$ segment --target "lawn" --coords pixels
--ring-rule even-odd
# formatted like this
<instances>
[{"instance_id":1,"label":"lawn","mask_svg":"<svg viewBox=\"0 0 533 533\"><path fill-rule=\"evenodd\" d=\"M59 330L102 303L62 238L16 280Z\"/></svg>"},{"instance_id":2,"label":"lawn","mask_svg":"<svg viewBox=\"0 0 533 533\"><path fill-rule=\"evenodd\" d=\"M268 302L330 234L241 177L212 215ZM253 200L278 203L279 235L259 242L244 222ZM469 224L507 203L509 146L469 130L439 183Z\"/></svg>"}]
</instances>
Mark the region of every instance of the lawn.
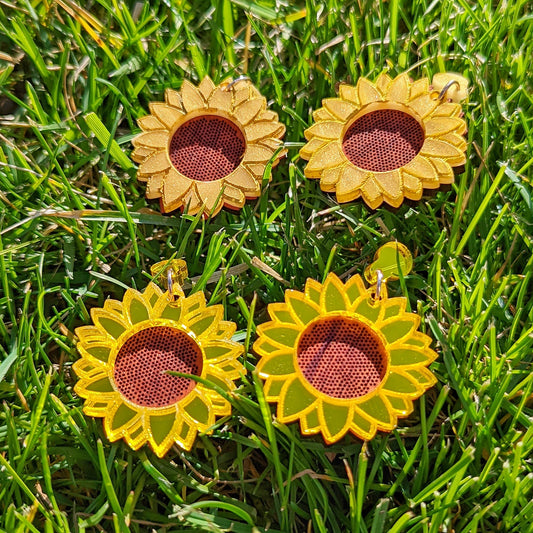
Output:
<instances>
[{"instance_id":1,"label":"lawn","mask_svg":"<svg viewBox=\"0 0 533 533\"><path fill-rule=\"evenodd\" d=\"M220 0L131 2L100 0L86 4L72 0L0 0L0 530L8 532L290 532L533 532L533 279L533 81L533 15L529 1L423 0L296 2L281 0ZM438 380L397 428L364 442L350 435L329 446L318 436L301 436L299 423L282 424L266 401L253 344L258 326L269 320L267 304L283 301L285 289L303 290L308 277L323 283L330 271L344 279L364 272L380 246L394 239L406 245L415 259L412 273L388 285L389 296L404 296L439 356L430 367ZM100 420L82 413L83 400L75 392L76 328L90 323L89 309L102 306L108 297L120 301L128 288L143 290L152 279L151 265L170 258L184 258L190 271L184 293L205 292L208 302L225 306L225 318L238 324L233 340L245 346L240 361L248 371L231 395L232 414L218 419L211 436L199 435L191 452L174 447L161 459L147 445L134 452L121 440L110 444ZM466 166L452 184L425 193L421 200L371 209L361 200L341 204L304 175L305 162L299 155L314 111L345 82L355 84L362 75L374 82L382 71L418 79L447 71L460 73L470 80L469 98L463 102L468 141ZM208 74L216 84L248 75L286 126L284 160L264 173L262 195L237 211L225 209L213 217L161 213L158 200L145 199L146 183L137 180L131 141L141 131L136 120L149 113L149 102L164 100L165 88L179 90L185 79L197 85Z\"/></svg>"}]
</instances>

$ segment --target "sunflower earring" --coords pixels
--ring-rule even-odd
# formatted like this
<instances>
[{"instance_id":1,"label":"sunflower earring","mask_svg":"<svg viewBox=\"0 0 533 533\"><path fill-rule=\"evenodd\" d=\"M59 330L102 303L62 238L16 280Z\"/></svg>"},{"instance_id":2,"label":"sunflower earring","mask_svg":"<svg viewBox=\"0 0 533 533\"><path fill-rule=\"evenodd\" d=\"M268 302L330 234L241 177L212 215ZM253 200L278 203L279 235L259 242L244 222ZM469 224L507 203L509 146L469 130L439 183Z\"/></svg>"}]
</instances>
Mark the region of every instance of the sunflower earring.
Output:
<instances>
[{"instance_id":1,"label":"sunflower earring","mask_svg":"<svg viewBox=\"0 0 533 533\"><path fill-rule=\"evenodd\" d=\"M138 179L147 182L146 198L153 199L159 198L162 212L167 213L179 208L193 215L203 210L203 216L216 215L224 206L233 209L241 209L246 200L259 197L263 177L267 164L276 165L284 154L281 141L286 129L279 121L276 113L267 109L267 101L247 78L241 78L215 86L209 77L205 77L198 87L184 79L180 92L166 89L164 102L150 103L151 114L139 119L138 123L143 132L132 140L135 149L131 157L139 164Z\"/></svg>"},{"instance_id":2,"label":"sunflower earring","mask_svg":"<svg viewBox=\"0 0 533 533\"><path fill-rule=\"evenodd\" d=\"M433 78L431 87L427 77L413 82L405 72L393 79L383 72L374 84L364 78L359 79L356 86L341 83L338 98L329 98L322 101L323 107L313 113L314 124L304 132L308 143L300 150L300 156L309 162L305 168L305 177L320 180L320 188L326 192L335 192L338 202L350 202L360 197L374 210L384 202L398 208L405 199L420 200L424 189L436 189L442 184L454 183L454 168L465 164L465 140L466 124L462 117L462 108L457 102L467 96L467 80L460 75L438 74Z\"/></svg>"},{"instance_id":3,"label":"sunflower earring","mask_svg":"<svg viewBox=\"0 0 533 533\"><path fill-rule=\"evenodd\" d=\"M396 427L398 417L408 416L413 410L413 401L436 383L436 379L427 367L438 355L430 348L431 338L418 331L420 317L406 311L405 297L388 298L385 283L409 272L413 266L410 252L401 244L389 243L378 250L374 263L364 273L371 287L366 287L360 276L356 275L344 283L331 272L323 284L311 279L307 280L305 291L286 290L284 303L269 304L268 310L272 320L258 327L254 350L261 357L257 365L259 376L265 380L264 389L267 401L277 403L277 418L285 424L299 420L302 434L310 435L321 433L327 445L336 442L350 432L363 440L373 439L377 430L390 431Z\"/></svg>"},{"instance_id":4,"label":"sunflower earring","mask_svg":"<svg viewBox=\"0 0 533 533\"><path fill-rule=\"evenodd\" d=\"M73 390L85 400L83 410L86 415L103 418L105 432L111 442L122 438L135 450L148 443L159 457L164 456L173 444L190 451L198 432L211 433L216 416L228 416L232 410L229 401L208 384L213 383L217 389L230 392L235 388L235 380L246 373L238 358L243 352L243 346L230 340L237 327L234 323L223 320L223 307L219 305L207 306L204 293L200 291L186 298L180 285L187 275L185 261L175 260L155 264L151 274L166 273L167 283L166 292L151 282L142 293L132 289L127 290L122 301L106 300L103 309L91 308L92 325L77 328L79 359L72 366L79 379ZM197 381L186 376L197 376Z\"/></svg>"}]
</instances>

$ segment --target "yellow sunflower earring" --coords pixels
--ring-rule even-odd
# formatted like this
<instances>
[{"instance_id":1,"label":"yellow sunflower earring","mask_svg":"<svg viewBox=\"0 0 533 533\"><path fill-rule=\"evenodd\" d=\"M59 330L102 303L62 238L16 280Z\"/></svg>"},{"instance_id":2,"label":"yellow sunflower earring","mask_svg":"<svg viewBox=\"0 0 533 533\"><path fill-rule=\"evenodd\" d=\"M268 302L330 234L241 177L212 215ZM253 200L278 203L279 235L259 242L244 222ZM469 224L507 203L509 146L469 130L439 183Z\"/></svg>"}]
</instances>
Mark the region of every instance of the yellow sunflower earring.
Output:
<instances>
[{"instance_id":1,"label":"yellow sunflower earring","mask_svg":"<svg viewBox=\"0 0 533 533\"><path fill-rule=\"evenodd\" d=\"M246 372L238 358L243 352L243 346L230 340L237 327L234 323L223 320L223 307L219 305L207 306L204 293L200 291L186 298L180 284L186 276L186 264L180 260L160 262L152 267L153 276L165 270L168 290L164 291L152 282L142 293L132 289L127 290L122 301L107 300L102 309L91 308L92 325L77 328L79 359L72 367L79 379L73 390L85 400L83 410L86 415L103 418L104 428L109 440L114 441L122 438L135 450L148 443L159 457L163 457L174 443L186 450L190 450L198 432L211 433L216 416L228 416L231 412L231 404L209 384L228 392L235 389L235 380ZM186 376L198 376L198 381Z\"/></svg>"},{"instance_id":2,"label":"yellow sunflower earring","mask_svg":"<svg viewBox=\"0 0 533 533\"><path fill-rule=\"evenodd\" d=\"M365 78L359 78L356 86L341 83L338 98L329 98L322 101L323 107L313 113L314 124L304 132L308 143L300 150L300 156L309 162L305 168L305 177L320 180L320 188L326 192L335 192L338 202L350 202L360 197L374 210L384 202L398 208L405 199L420 200L424 189L434 189L454 182L454 168L465 164L466 126L459 101L467 96L467 81L463 76L452 74L439 74L434 77L431 86L427 77L413 82L405 72L393 79L383 72L374 84Z\"/></svg>"},{"instance_id":3,"label":"yellow sunflower earring","mask_svg":"<svg viewBox=\"0 0 533 533\"><path fill-rule=\"evenodd\" d=\"M276 165L283 154L281 139L285 132L285 126L279 122L277 113L267 109L267 101L246 77L216 86L207 76L197 87L184 79L180 92L168 88L165 93L165 102L150 103L150 114L137 120L143 132L132 140L135 149L131 157L139 164L138 179L147 182L147 199L160 199L161 209L165 214L179 208L193 215L203 210L204 216L215 215L224 207L242 209L246 199L256 198L260 195L261 185L266 166L269 162Z\"/></svg>"},{"instance_id":4,"label":"yellow sunflower earring","mask_svg":"<svg viewBox=\"0 0 533 533\"><path fill-rule=\"evenodd\" d=\"M436 379L427 367L438 355L430 348L431 338L418 331L420 316L406 311L405 297L388 298L385 282L406 274L412 269L412 258L406 247L398 243L389 243L378 250L375 260L365 272L366 279L372 286L366 287L360 276L356 275L344 283L331 272L323 284L311 279L307 280L304 292L286 290L284 303L269 304L268 310L272 320L258 327L254 349L260 357L257 368L260 377L265 380L264 389L267 401L277 403L277 418L285 424L299 420L302 434L307 435L321 433L326 443L331 444L341 439L349 432L363 440L372 439L378 430L390 431L396 427L398 417L408 416L413 410L413 401L436 383Z\"/></svg>"}]
</instances>

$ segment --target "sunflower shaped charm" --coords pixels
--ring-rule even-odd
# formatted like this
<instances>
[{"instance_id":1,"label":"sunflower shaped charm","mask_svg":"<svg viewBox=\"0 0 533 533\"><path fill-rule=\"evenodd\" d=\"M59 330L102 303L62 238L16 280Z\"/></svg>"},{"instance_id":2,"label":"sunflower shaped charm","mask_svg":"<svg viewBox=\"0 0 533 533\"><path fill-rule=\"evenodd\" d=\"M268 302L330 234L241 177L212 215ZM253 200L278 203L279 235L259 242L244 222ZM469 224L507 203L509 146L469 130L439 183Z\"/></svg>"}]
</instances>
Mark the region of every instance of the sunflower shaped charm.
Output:
<instances>
[{"instance_id":1,"label":"sunflower shaped charm","mask_svg":"<svg viewBox=\"0 0 533 533\"><path fill-rule=\"evenodd\" d=\"M338 98L323 99L323 107L313 113L314 124L304 132L308 143L300 150L300 156L309 161L305 168L306 177L319 179L322 190L336 193L338 202L349 202L360 197L374 210L384 202L394 207L400 206L404 198L420 200L424 188L434 189L454 181L453 167L465 164L466 142L463 135L466 131L466 122L461 118L462 109L459 104L445 101L432 92L427 77L413 83L405 72L392 80L387 74L381 74L375 84L361 77L356 86L341 84Z\"/></svg>"},{"instance_id":2,"label":"sunflower shaped charm","mask_svg":"<svg viewBox=\"0 0 533 533\"><path fill-rule=\"evenodd\" d=\"M91 309L91 315L94 325L77 328L76 333L79 338L77 347L82 357L72 366L79 379L75 387L77 394L86 399L83 410L86 415L104 418L104 429L110 441L122 438L135 450L148 443L160 458L176 443L185 450L190 450L198 431L209 433L216 416L225 416L231 413L231 404L212 388L187 377L179 377L168 372L194 375L208 381L227 391L235 389L234 381L246 372L237 358L244 352L242 346L230 340L236 328L235 323L223 321L223 307L219 305L206 307L205 295L201 292L174 301L172 296L150 283L144 293L131 289L126 291L123 301L107 300L102 309Z\"/></svg>"},{"instance_id":3,"label":"sunflower shaped charm","mask_svg":"<svg viewBox=\"0 0 533 533\"><path fill-rule=\"evenodd\" d=\"M246 199L257 198L260 194L262 179L267 163L277 164L282 155L281 140L286 129L278 120L278 114L267 109L267 101L248 80L242 79L216 87L208 76L196 87L185 79L179 92L169 89L165 93L165 102L150 103L150 114L137 120L143 132L132 141L135 149L131 157L139 164L138 179L147 182L147 199L160 198L161 210L166 213L180 208L193 215L204 209L205 217L218 213L223 206L236 209L242 208Z\"/></svg>"},{"instance_id":4,"label":"sunflower shaped charm","mask_svg":"<svg viewBox=\"0 0 533 533\"><path fill-rule=\"evenodd\" d=\"M426 367L438 356L429 348L430 338L417 330L420 322L418 315L406 312L406 298L387 298L385 286L381 290L381 299L374 299L372 290L366 288L360 276L354 276L345 285L331 272L323 285L311 279L307 281L304 293L293 290L285 291L285 303L270 304L268 308L272 321L258 327L258 338L253 347L261 357L257 367L260 376L265 380L265 396L269 402L278 402L277 417L283 424L299 420L303 435L321 433L326 443L331 444L345 436L349 431L365 441L373 438L378 430L389 431L396 427L398 417L409 415L413 409L412 401L420 396L437 381Z\"/></svg>"}]
</instances>

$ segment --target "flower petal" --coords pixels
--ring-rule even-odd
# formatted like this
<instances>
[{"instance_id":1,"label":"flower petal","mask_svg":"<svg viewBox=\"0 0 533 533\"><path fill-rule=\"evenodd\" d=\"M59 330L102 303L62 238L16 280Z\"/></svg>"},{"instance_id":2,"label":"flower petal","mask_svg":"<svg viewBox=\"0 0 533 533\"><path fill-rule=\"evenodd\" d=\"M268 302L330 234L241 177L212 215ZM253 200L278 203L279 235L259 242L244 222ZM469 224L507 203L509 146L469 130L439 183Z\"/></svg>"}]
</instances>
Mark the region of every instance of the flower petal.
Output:
<instances>
[{"instance_id":1,"label":"flower petal","mask_svg":"<svg viewBox=\"0 0 533 533\"><path fill-rule=\"evenodd\" d=\"M454 144L447 142L443 139L427 138L424 143L420 152L423 155L427 155L434 158L444 158L448 160L453 160L453 165L463 164L466 160L465 154L462 149Z\"/></svg>"},{"instance_id":2,"label":"flower petal","mask_svg":"<svg viewBox=\"0 0 533 533\"><path fill-rule=\"evenodd\" d=\"M341 83L339 87L339 94L342 99L347 101L355 105L360 109L360 104L357 93L357 88L354 86L345 83Z\"/></svg>"},{"instance_id":3,"label":"flower petal","mask_svg":"<svg viewBox=\"0 0 533 533\"><path fill-rule=\"evenodd\" d=\"M239 209L243 207L245 203L246 198L243 192L239 189L227 183L225 183L223 191L225 204L229 207Z\"/></svg>"},{"instance_id":4,"label":"flower petal","mask_svg":"<svg viewBox=\"0 0 533 533\"><path fill-rule=\"evenodd\" d=\"M352 418L350 429L356 436L363 440L370 440L375 436L376 432L376 423L370 420L366 417L362 415L362 412L355 409Z\"/></svg>"},{"instance_id":5,"label":"flower petal","mask_svg":"<svg viewBox=\"0 0 533 533\"><path fill-rule=\"evenodd\" d=\"M430 163L427 158L420 155L417 155L414 159L402 167L402 169L412 175L417 177L422 180L426 180L430 182L438 180L437 174L434 167Z\"/></svg>"},{"instance_id":6,"label":"flower petal","mask_svg":"<svg viewBox=\"0 0 533 533\"><path fill-rule=\"evenodd\" d=\"M292 422L300 418L304 413L310 409L313 404L317 400L316 396L307 389L302 383L298 377L294 376L292 380L288 378L280 396L280 401L278 407L278 417L282 423L287 423Z\"/></svg>"},{"instance_id":7,"label":"flower petal","mask_svg":"<svg viewBox=\"0 0 533 533\"><path fill-rule=\"evenodd\" d=\"M212 216L216 215L221 209L223 205L223 196L221 193L223 183L222 180L214 180L216 181L202 182L196 182L195 184L198 195L205 207L205 213Z\"/></svg>"},{"instance_id":8,"label":"flower petal","mask_svg":"<svg viewBox=\"0 0 533 533\"><path fill-rule=\"evenodd\" d=\"M104 363L107 363L112 348L109 342L103 341L98 342L78 342L76 346L82 358L86 358L89 359L93 358Z\"/></svg>"},{"instance_id":9,"label":"flower petal","mask_svg":"<svg viewBox=\"0 0 533 533\"><path fill-rule=\"evenodd\" d=\"M136 120L140 128L145 131L160 130L165 128L164 124L158 120L156 116L150 115L146 115ZM136 146L135 142L137 138L136 138L131 142Z\"/></svg>"},{"instance_id":10,"label":"flower petal","mask_svg":"<svg viewBox=\"0 0 533 533\"><path fill-rule=\"evenodd\" d=\"M156 130L140 134L132 140L132 144L137 147L138 146L144 146L149 148L162 149L166 148L168 144L169 140L169 135L167 130Z\"/></svg>"},{"instance_id":11,"label":"flower petal","mask_svg":"<svg viewBox=\"0 0 533 533\"><path fill-rule=\"evenodd\" d=\"M250 197L250 192L252 196L258 196L260 192L260 182L256 181L253 175L243 166L239 166L234 172L224 179L230 184L244 192L247 197Z\"/></svg>"},{"instance_id":12,"label":"flower petal","mask_svg":"<svg viewBox=\"0 0 533 533\"><path fill-rule=\"evenodd\" d=\"M297 317L293 316L290 312L288 306L284 303L273 303L268 305L268 311L271 318L278 323L282 323L294 325L301 324Z\"/></svg>"},{"instance_id":13,"label":"flower petal","mask_svg":"<svg viewBox=\"0 0 533 533\"><path fill-rule=\"evenodd\" d=\"M243 345L226 340L208 339L206 342L202 343L202 346L206 361L210 364L216 364L228 360L234 360L243 353Z\"/></svg>"},{"instance_id":14,"label":"flower petal","mask_svg":"<svg viewBox=\"0 0 533 533\"><path fill-rule=\"evenodd\" d=\"M328 169L324 171L320 180L320 186L323 191L328 192L335 192L336 188L336 184L339 182L344 167L342 165L337 167Z\"/></svg>"},{"instance_id":15,"label":"flower petal","mask_svg":"<svg viewBox=\"0 0 533 533\"><path fill-rule=\"evenodd\" d=\"M387 395L387 399L395 413L399 416L408 416L413 410L413 405L412 400L404 396L397 396Z\"/></svg>"},{"instance_id":16,"label":"flower petal","mask_svg":"<svg viewBox=\"0 0 533 533\"><path fill-rule=\"evenodd\" d=\"M351 201L357 198L361 195L361 189L367 179L367 173L350 164L349 164L344 167L336 189L337 200L342 203Z\"/></svg>"},{"instance_id":17,"label":"flower petal","mask_svg":"<svg viewBox=\"0 0 533 533\"><path fill-rule=\"evenodd\" d=\"M287 290L285 294L285 299L287 303L287 306L292 316L302 324L305 325L318 317L321 313L320 307L318 305L306 298L304 294L298 291L291 290Z\"/></svg>"},{"instance_id":18,"label":"flower petal","mask_svg":"<svg viewBox=\"0 0 533 533\"><path fill-rule=\"evenodd\" d=\"M267 378L263 388L264 388L265 399L269 402L275 402L279 401L282 389L286 385L287 379L285 376L279 378L275 377L271 377Z\"/></svg>"},{"instance_id":19,"label":"flower petal","mask_svg":"<svg viewBox=\"0 0 533 533\"><path fill-rule=\"evenodd\" d=\"M403 185L405 197L412 200L418 200L422 197L423 191L423 184L420 179L405 172L402 172Z\"/></svg>"},{"instance_id":20,"label":"flower petal","mask_svg":"<svg viewBox=\"0 0 533 533\"><path fill-rule=\"evenodd\" d=\"M248 143L271 137L281 137L285 129L283 125L274 121L255 121L244 127L246 139Z\"/></svg>"},{"instance_id":21,"label":"flower petal","mask_svg":"<svg viewBox=\"0 0 533 533\"><path fill-rule=\"evenodd\" d=\"M183 117L184 113L178 109L174 107L161 102L151 102L149 106L151 113L161 122L165 125L168 130L172 129L179 120Z\"/></svg>"},{"instance_id":22,"label":"flower petal","mask_svg":"<svg viewBox=\"0 0 533 533\"><path fill-rule=\"evenodd\" d=\"M192 83L185 79L183 82L181 89L181 95L183 108L188 112L193 111L197 109L202 109L206 106L202 95L200 92Z\"/></svg>"},{"instance_id":23,"label":"flower petal","mask_svg":"<svg viewBox=\"0 0 533 533\"><path fill-rule=\"evenodd\" d=\"M376 209L383 201L383 196L380 188L373 177L368 179L361 188L361 192L363 197L365 201L372 209Z\"/></svg>"},{"instance_id":24,"label":"flower petal","mask_svg":"<svg viewBox=\"0 0 533 533\"><path fill-rule=\"evenodd\" d=\"M337 118L345 123L353 115L359 110L360 107L341 98L329 98L323 100L322 103L327 110L333 115Z\"/></svg>"},{"instance_id":25,"label":"flower petal","mask_svg":"<svg viewBox=\"0 0 533 533\"><path fill-rule=\"evenodd\" d=\"M258 363L256 369L260 376L264 378L271 376L287 376L293 374L295 371L293 356L291 352L285 352L277 355L262 357ZM257 350L254 343L254 349Z\"/></svg>"},{"instance_id":26,"label":"flower petal","mask_svg":"<svg viewBox=\"0 0 533 533\"><path fill-rule=\"evenodd\" d=\"M438 105L438 100L434 100L430 98L429 94L425 94L409 102L409 107L418 114L420 118L424 118L432 113Z\"/></svg>"},{"instance_id":27,"label":"flower petal","mask_svg":"<svg viewBox=\"0 0 533 533\"><path fill-rule=\"evenodd\" d=\"M266 99L262 98L255 98L244 102L235 109L233 115L239 122L242 126L246 126L255 119L260 112L266 110Z\"/></svg>"},{"instance_id":28,"label":"flower petal","mask_svg":"<svg viewBox=\"0 0 533 533\"><path fill-rule=\"evenodd\" d=\"M386 97L390 86L393 80L392 79L387 73L383 72L378 76L378 77L375 83L376 88L377 88L382 95Z\"/></svg>"},{"instance_id":29,"label":"flower petal","mask_svg":"<svg viewBox=\"0 0 533 533\"><path fill-rule=\"evenodd\" d=\"M424 389L430 388L432 386L437 382L437 379L429 369L422 367L423 368L410 369L406 369L405 373L409 375L421 385L422 385Z\"/></svg>"},{"instance_id":30,"label":"flower petal","mask_svg":"<svg viewBox=\"0 0 533 533\"><path fill-rule=\"evenodd\" d=\"M363 416L375 421L378 429L389 431L395 427L397 421L396 416L392 411L387 401L380 395L376 395L358 405L357 412L362 412Z\"/></svg>"},{"instance_id":31,"label":"flower petal","mask_svg":"<svg viewBox=\"0 0 533 533\"><path fill-rule=\"evenodd\" d=\"M425 121L426 136L440 136L450 132L454 132L461 135L466 131L466 124L464 120L456 117L434 117Z\"/></svg>"},{"instance_id":32,"label":"flower petal","mask_svg":"<svg viewBox=\"0 0 533 533\"><path fill-rule=\"evenodd\" d=\"M409 92L410 84L408 74L404 73L395 78L392 82L389 89L388 94L389 99L399 103L404 104L408 102L409 98Z\"/></svg>"},{"instance_id":33,"label":"flower petal","mask_svg":"<svg viewBox=\"0 0 533 533\"><path fill-rule=\"evenodd\" d=\"M186 316L185 320L188 327L199 339L205 338L210 336L214 330L218 327L218 323L222 320L224 311L222 305L213 305L204 309L199 313L191 317L190 315Z\"/></svg>"},{"instance_id":34,"label":"flower petal","mask_svg":"<svg viewBox=\"0 0 533 533\"><path fill-rule=\"evenodd\" d=\"M353 415L353 408L349 405L337 405L328 403L324 401L322 404L322 409L319 408L319 417L323 426L322 430L325 441L329 444L336 442L344 436L349 429Z\"/></svg>"},{"instance_id":35,"label":"flower petal","mask_svg":"<svg viewBox=\"0 0 533 533\"><path fill-rule=\"evenodd\" d=\"M319 399L318 405L314 407L308 412L304 414L300 421L301 431L303 435L312 435L320 432L321 428L321 424L318 413L320 409L321 403Z\"/></svg>"},{"instance_id":36,"label":"flower petal","mask_svg":"<svg viewBox=\"0 0 533 533\"><path fill-rule=\"evenodd\" d=\"M255 163L259 162L266 163L271 159L274 153L272 149L256 144L249 144L246 149L245 153L243 157L243 161L245 164L254 162Z\"/></svg>"},{"instance_id":37,"label":"flower petal","mask_svg":"<svg viewBox=\"0 0 533 533\"><path fill-rule=\"evenodd\" d=\"M383 99L379 91L371 82L364 78L359 78L357 85L357 92L359 101L362 106L375 102L380 101Z\"/></svg>"},{"instance_id":38,"label":"flower petal","mask_svg":"<svg viewBox=\"0 0 533 533\"><path fill-rule=\"evenodd\" d=\"M168 451L174 443L174 438L181 421L176 417L176 411L162 415L152 415L147 417L147 421L149 440L151 446L158 457L163 457Z\"/></svg>"},{"instance_id":39,"label":"flower petal","mask_svg":"<svg viewBox=\"0 0 533 533\"><path fill-rule=\"evenodd\" d=\"M180 402L180 406L190 417L193 420L198 424L198 428L200 431L204 431L215 422L214 414L211 410L209 404L209 400L197 390L193 390L186 399Z\"/></svg>"},{"instance_id":40,"label":"flower petal","mask_svg":"<svg viewBox=\"0 0 533 533\"><path fill-rule=\"evenodd\" d=\"M164 185L164 182L166 175L164 172L159 174L151 176L148 180L146 192L146 198L150 199L154 199L161 198Z\"/></svg>"},{"instance_id":41,"label":"flower petal","mask_svg":"<svg viewBox=\"0 0 533 533\"><path fill-rule=\"evenodd\" d=\"M132 289L128 289L125 294L123 300L124 308L126 312L129 315L131 323L134 324L150 319L150 311L146 304L146 302L143 297L139 292Z\"/></svg>"},{"instance_id":42,"label":"flower petal","mask_svg":"<svg viewBox=\"0 0 533 533\"><path fill-rule=\"evenodd\" d=\"M164 181L162 192L163 204L166 212L171 211L183 205L183 199L193 185L192 181L179 173L173 168L171 168L168 173Z\"/></svg>"},{"instance_id":43,"label":"flower petal","mask_svg":"<svg viewBox=\"0 0 533 533\"><path fill-rule=\"evenodd\" d=\"M299 326L288 324L279 324L275 322L270 322L259 325L257 329L257 334L265 337L272 343L279 346L281 348L294 348L298 336L301 330Z\"/></svg>"},{"instance_id":44,"label":"flower petal","mask_svg":"<svg viewBox=\"0 0 533 533\"><path fill-rule=\"evenodd\" d=\"M232 105L232 93L224 88L220 87L215 90L209 99L208 104L208 108L213 109L220 110L229 113L231 109Z\"/></svg>"},{"instance_id":45,"label":"flower petal","mask_svg":"<svg viewBox=\"0 0 533 533\"><path fill-rule=\"evenodd\" d=\"M405 314L400 317L392 318L382 324L381 331L387 340L388 343L391 344L401 339L410 335L418 328L420 321L420 316L411 313Z\"/></svg>"},{"instance_id":46,"label":"flower petal","mask_svg":"<svg viewBox=\"0 0 533 533\"><path fill-rule=\"evenodd\" d=\"M349 305L345 295L345 289L343 284L337 276L333 273L329 273L324 283L320 299L320 305L326 313L337 311L345 311L348 309Z\"/></svg>"},{"instance_id":47,"label":"flower petal","mask_svg":"<svg viewBox=\"0 0 533 533\"><path fill-rule=\"evenodd\" d=\"M94 324L101 332L106 334L115 339L117 339L128 329L128 325L126 321L114 314L104 310L105 309L92 308L90 313Z\"/></svg>"},{"instance_id":48,"label":"flower petal","mask_svg":"<svg viewBox=\"0 0 533 533\"><path fill-rule=\"evenodd\" d=\"M328 144L323 148L314 153L310 159L304 170L306 177L319 177L323 170L337 166L347 161L346 157L342 151L339 142L334 141Z\"/></svg>"},{"instance_id":49,"label":"flower petal","mask_svg":"<svg viewBox=\"0 0 533 533\"><path fill-rule=\"evenodd\" d=\"M405 345L400 345L389 350L391 366L409 366L413 365L417 366L422 365L428 365L433 359L433 355L437 355L432 351Z\"/></svg>"},{"instance_id":50,"label":"flower petal","mask_svg":"<svg viewBox=\"0 0 533 533\"><path fill-rule=\"evenodd\" d=\"M404 395L413 398L420 396L424 390L413 378L398 370L393 370L382 385L382 389L388 392L395 393L398 395Z\"/></svg>"},{"instance_id":51,"label":"flower petal","mask_svg":"<svg viewBox=\"0 0 533 533\"><path fill-rule=\"evenodd\" d=\"M305 294L308 299L318 305L320 305L320 299L322 291L322 284L315 280L308 278L306 282L305 289Z\"/></svg>"},{"instance_id":52,"label":"flower petal","mask_svg":"<svg viewBox=\"0 0 533 533\"><path fill-rule=\"evenodd\" d=\"M381 311L381 307L380 303L375 301L370 295L364 295L357 301L354 307L354 313L360 315L373 322L376 322L378 319Z\"/></svg>"},{"instance_id":53,"label":"flower petal","mask_svg":"<svg viewBox=\"0 0 533 533\"><path fill-rule=\"evenodd\" d=\"M309 140L306 145L300 149L299 156L304 159L307 160L318 150L324 147L329 142L322 139L316 138L312 138L314 139Z\"/></svg>"},{"instance_id":54,"label":"flower petal","mask_svg":"<svg viewBox=\"0 0 533 533\"><path fill-rule=\"evenodd\" d=\"M452 168L450 164L446 161L442 159L436 158L432 158L431 161L437 173L438 177L440 183L445 184L449 184L454 182L455 176Z\"/></svg>"},{"instance_id":55,"label":"flower petal","mask_svg":"<svg viewBox=\"0 0 533 533\"><path fill-rule=\"evenodd\" d=\"M344 127L344 123L335 121L328 121L326 122L319 122L313 125L309 128L305 130L304 134L306 139L311 139L317 137L326 140L340 140Z\"/></svg>"},{"instance_id":56,"label":"flower petal","mask_svg":"<svg viewBox=\"0 0 533 533\"><path fill-rule=\"evenodd\" d=\"M368 292L363 282L361 277L358 275L354 275L346 283L344 288L345 294L350 304L353 304L360 296L368 294Z\"/></svg>"},{"instance_id":57,"label":"flower petal","mask_svg":"<svg viewBox=\"0 0 533 533\"><path fill-rule=\"evenodd\" d=\"M138 176L142 177L145 176L149 176L163 172L169 168L171 164L166 151L162 151L160 152L156 152L150 156L145 159L140 165L138 171Z\"/></svg>"},{"instance_id":58,"label":"flower petal","mask_svg":"<svg viewBox=\"0 0 533 533\"><path fill-rule=\"evenodd\" d=\"M316 110L312 113L313 120L315 123L329 121L335 121L336 117L329 112L326 108L323 107Z\"/></svg>"},{"instance_id":59,"label":"flower petal","mask_svg":"<svg viewBox=\"0 0 533 533\"><path fill-rule=\"evenodd\" d=\"M394 207L399 207L403 200L403 190L400 171L394 170L387 172L379 172L375 174L375 179L382 191L388 203Z\"/></svg>"},{"instance_id":60,"label":"flower petal","mask_svg":"<svg viewBox=\"0 0 533 533\"><path fill-rule=\"evenodd\" d=\"M125 427L132 425L134 418L138 415L138 411L122 402L118 404L107 413L106 422L106 433L111 433L115 435L121 434Z\"/></svg>"},{"instance_id":61,"label":"flower petal","mask_svg":"<svg viewBox=\"0 0 533 533\"><path fill-rule=\"evenodd\" d=\"M165 100L167 104L171 106L181 110L182 106L182 101L179 92L169 88L168 87L165 91Z\"/></svg>"},{"instance_id":62,"label":"flower petal","mask_svg":"<svg viewBox=\"0 0 533 533\"><path fill-rule=\"evenodd\" d=\"M198 86L198 89L201 94L205 100L207 102L209 98L215 89L215 86L213 82L210 78L209 76L205 76Z\"/></svg>"},{"instance_id":63,"label":"flower petal","mask_svg":"<svg viewBox=\"0 0 533 533\"><path fill-rule=\"evenodd\" d=\"M428 78L423 78L412 82L410 89L410 100L414 100L419 97L423 95L427 95L429 92L429 82Z\"/></svg>"}]
</instances>

